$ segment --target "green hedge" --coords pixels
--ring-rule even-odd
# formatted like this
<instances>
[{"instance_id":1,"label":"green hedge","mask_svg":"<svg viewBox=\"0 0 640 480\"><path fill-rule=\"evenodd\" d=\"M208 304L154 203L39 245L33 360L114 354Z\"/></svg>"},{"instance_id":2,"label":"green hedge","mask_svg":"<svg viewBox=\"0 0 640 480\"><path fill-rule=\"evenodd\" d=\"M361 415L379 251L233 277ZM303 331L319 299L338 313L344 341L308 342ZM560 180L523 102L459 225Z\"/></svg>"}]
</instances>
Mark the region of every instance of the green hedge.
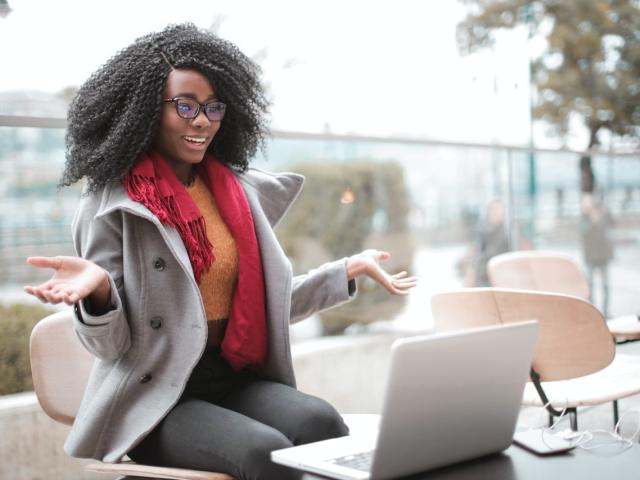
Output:
<instances>
[{"instance_id":1,"label":"green hedge","mask_svg":"<svg viewBox=\"0 0 640 480\"><path fill-rule=\"evenodd\" d=\"M29 338L34 325L41 319L54 312L50 309L35 305L14 304L6 306L0 305L0 395L3 395L33 390L29 357Z\"/></svg>"},{"instance_id":2,"label":"green hedge","mask_svg":"<svg viewBox=\"0 0 640 480\"><path fill-rule=\"evenodd\" d=\"M287 254L292 261L295 273L303 273L327 261L357 253L367 248L376 248L392 252L392 259L383 266L389 271L410 270L413 253L413 244L408 228L409 197L402 168L398 163L391 161L382 162L361 160L347 164L337 164L332 162L295 164L290 166L291 170L305 175L306 181L302 193L277 230L277 234ZM360 293L357 299L341 307L320 314L325 334L339 333L353 323L366 324L377 320L393 318L405 303L405 298L390 295L381 287L370 281L360 281ZM354 200L350 203L344 203L350 198Z\"/></svg>"}]
</instances>

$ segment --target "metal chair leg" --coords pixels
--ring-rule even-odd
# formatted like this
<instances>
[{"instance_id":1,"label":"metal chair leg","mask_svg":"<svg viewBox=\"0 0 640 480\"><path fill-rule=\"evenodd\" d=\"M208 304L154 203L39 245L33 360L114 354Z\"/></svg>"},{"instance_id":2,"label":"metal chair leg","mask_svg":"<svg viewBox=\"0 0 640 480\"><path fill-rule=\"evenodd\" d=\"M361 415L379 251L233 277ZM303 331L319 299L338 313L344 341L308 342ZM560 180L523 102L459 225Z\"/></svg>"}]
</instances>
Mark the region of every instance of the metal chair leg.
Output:
<instances>
[{"instance_id":1,"label":"metal chair leg","mask_svg":"<svg viewBox=\"0 0 640 480\"><path fill-rule=\"evenodd\" d=\"M568 411L570 418L570 425L572 430L574 431L578 431L577 414L577 409L575 408L571 408L573 409L568 409Z\"/></svg>"},{"instance_id":2,"label":"metal chair leg","mask_svg":"<svg viewBox=\"0 0 640 480\"><path fill-rule=\"evenodd\" d=\"M578 409L574 408L567 409L565 414L569 416L570 428L574 431L578 431L577 414L577 410ZM554 425L556 417L558 417L561 415L549 413L548 420L548 424L550 428Z\"/></svg>"}]
</instances>

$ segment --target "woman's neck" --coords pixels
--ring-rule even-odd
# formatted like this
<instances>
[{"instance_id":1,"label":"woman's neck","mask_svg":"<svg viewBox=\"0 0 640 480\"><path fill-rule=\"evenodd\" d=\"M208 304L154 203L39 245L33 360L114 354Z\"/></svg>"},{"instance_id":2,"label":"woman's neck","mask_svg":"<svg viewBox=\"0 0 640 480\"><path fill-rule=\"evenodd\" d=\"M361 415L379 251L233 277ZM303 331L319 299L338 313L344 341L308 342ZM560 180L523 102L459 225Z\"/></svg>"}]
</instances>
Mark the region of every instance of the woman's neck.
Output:
<instances>
[{"instance_id":1,"label":"woman's neck","mask_svg":"<svg viewBox=\"0 0 640 480\"><path fill-rule=\"evenodd\" d=\"M196 171L194 165L180 161L176 161L168 157L165 157L168 164L175 174L179 181L185 185L191 185L195 179Z\"/></svg>"},{"instance_id":2,"label":"woman's neck","mask_svg":"<svg viewBox=\"0 0 640 480\"><path fill-rule=\"evenodd\" d=\"M186 177L186 180L181 177L178 177L181 182L184 185L188 187L193 185L195 181L197 173L196 174L196 170L192 165L191 168Z\"/></svg>"}]
</instances>

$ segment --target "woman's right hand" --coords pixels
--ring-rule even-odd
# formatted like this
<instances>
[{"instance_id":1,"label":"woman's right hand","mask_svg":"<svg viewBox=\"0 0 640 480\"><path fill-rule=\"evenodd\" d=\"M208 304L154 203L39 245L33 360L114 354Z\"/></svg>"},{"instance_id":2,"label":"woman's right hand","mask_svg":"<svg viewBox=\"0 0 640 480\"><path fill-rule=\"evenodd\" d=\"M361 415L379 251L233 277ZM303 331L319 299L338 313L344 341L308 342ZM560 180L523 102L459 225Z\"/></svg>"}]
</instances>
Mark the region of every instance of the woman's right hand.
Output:
<instances>
[{"instance_id":1,"label":"woman's right hand","mask_svg":"<svg viewBox=\"0 0 640 480\"><path fill-rule=\"evenodd\" d=\"M110 298L110 286L107 273L104 269L92 262L79 257L65 256L58 256L54 257L27 257L27 263L38 268L50 268L54 270L53 277L39 286L25 286L23 291L36 297L44 303L57 304L63 302L72 305L88 297L93 309L97 311L106 309Z\"/></svg>"}]
</instances>

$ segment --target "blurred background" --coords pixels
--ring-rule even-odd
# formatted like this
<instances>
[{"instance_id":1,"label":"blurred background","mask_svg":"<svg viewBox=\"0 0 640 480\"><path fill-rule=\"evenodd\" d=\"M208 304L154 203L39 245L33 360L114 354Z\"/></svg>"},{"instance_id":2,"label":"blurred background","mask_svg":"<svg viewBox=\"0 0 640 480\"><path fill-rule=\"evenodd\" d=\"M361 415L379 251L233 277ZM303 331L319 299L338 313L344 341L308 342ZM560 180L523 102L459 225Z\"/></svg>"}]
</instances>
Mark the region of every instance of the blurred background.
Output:
<instances>
[{"instance_id":1,"label":"blurred background","mask_svg":"<svg viewBox=\"0 0 640 480\"><path fill-rule=\"evenodd\" d=\"M391 251L388 270L405 269L421 278L419 285L409 297L391 298L378 287L362 281L357 301L294 326L294 341L301 344L327 335L357 335L397 329L429 329L432 323L428 296L439 289L487 285L486 262L495 254L522 249L552 250L572 256L592 278L592 301L609 316L640 313L640 3L635 0L553 0L375 1L142 1L0 0L0 309L0 385L0 395L31 389L24 340L43 312L21 289L48 277L25 266L26 255L72 254L70 224L82 186L56 189L65 159L65 115L75 91L97 67L140 35L188 20L233 42L262 66L264 83L271 99L271 139L253 165L272 171L292 170L308 176L304 193L276 232L298 273L324 262L373 247Z\"/></svg>"},{"instance_id":2,"label":"blurred background","mask_svg":"<svg viewBox=\"0 0 640 480\"><path fill-rule=\"evenodd\" d=\"M422 278L417 291L406 300L390 299L372 285L360 285L367 293L353 304L297 327L298 338L340 332L353 323L360 325L386 320L423 324L429 321L428 294L435 289L486 284L485 263L494 254L517 249L550 249L565 252L585 264L585 213L580 200L587 193L607 212L606 241L610 242L608 315L621 315L640 310L633 278L639 253L640 171L638 140L640 85L639 2L594 0L550 1L406 1L393 8L381 1L304 3L291 1L183 1L129 2L116 0L100 5L79 1L0 0L0 37L3 71L0 79L0 301L6 304L30 302L20 287L46 278L23 263L28 254L71 254L69 226L82 185L60 190L56 187L64 162L65 111L76 90L97 67L137 37L175 22L191 21L230 40L260 64L271 101L272 139L254 165L271 170L295 170L308 176L307 190L277 232L297 271L305 271L319 263L369 247L386 248L393 254L388 269L405 268Z\"/></svg>"}]
</instances>

